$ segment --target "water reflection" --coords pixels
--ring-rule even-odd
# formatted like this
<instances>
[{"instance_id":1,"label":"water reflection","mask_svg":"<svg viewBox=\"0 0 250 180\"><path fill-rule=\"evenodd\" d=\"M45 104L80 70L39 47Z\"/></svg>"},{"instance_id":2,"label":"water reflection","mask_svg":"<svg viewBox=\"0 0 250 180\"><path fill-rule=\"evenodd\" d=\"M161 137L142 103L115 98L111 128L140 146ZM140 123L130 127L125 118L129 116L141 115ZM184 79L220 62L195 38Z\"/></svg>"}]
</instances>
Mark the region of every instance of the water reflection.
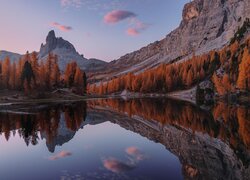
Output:
<instances>
[{"instance_id":1,"label":"water reflection","mask_svg":"<svg viewBox=\"0 0 250 180\"><path fill-rule=\"evenodd\" d=\"M78 103L71 103L67 105L40 106L31 108L20 114L10 113L0 113L0 136L4 136L7 141L19 135L28 146L36 146L45 138L47 149L54 153L46 158L51 161L59 161L62 159L70 159L80 155L68 150L62 149L56 153L57 147L60 147L76 138L80 143L83 138L92 142L93 137L99 138L95 146L100 146L100 151L108 151L108 155L100 156L102 168L95 166L98 171L80 176L83 178L89 178L100 177L109 179L111 175L106 175L100 173L104 170L114 174L111 176L116 179L124 179L134 177L140 178L140 174L147 174L148 179L167 179L165 177L177 179L182 177L178 171L174 172L173 168L178 169L176 164L171 170L171 164L165 169L156 164L168 163L157 156L165 156L159 150L155 151L149 156L149 149L156 145L151 145L143 148L136 145L145 140L141 140L135 143L133 137L135 136L132 132L140 135L140 137L145 137L149 140L162 145L179 159L182 170L181 174L187 179L191 178L202 179L209 177L212 179L247 179L250 174L250 155L249 151L250 145L250 111L249 107L241 106L229 106L220 102L210 109L198 107L190 103L168 99L154 99L146 98L144 99L132 99L128 100L118 99L101 99ZM119 132L116 132L114 127L109 125L112 135L103 137L97 134L108 129L98 129L98 125L106 122L110 122L118 125L124 129L129 130L129 135L133 138L119 139L113 136L119 136ZM95 147L90 144L85 144L81 151L86 150L89 154L89 161L94 163L94 157L90 154L95 151ZM88 125L96 127L95 132L89 132L83 129L78 138L76 136L78 130L83 128ZM146 164L149 158L151 161L150 169L148 165L142 171L136 170ZM118 143L109 144L109 138L115 138L112 140ZM71 172L67 172L63 177L68 177ZM115 174L121 174L118 176L113 176ZM151 158L158 159L154 161ZM168 172L168 176L164 173ZM174 174L172 177L170 173Z\"/></svg>"},{"instance_id":2,"label":"water reflection","mask_svg":"<svg viewBox=\"0 0 250 180\"><path fill-rule=\"evenodd\" d=\"M99 113L103 113L103 116L113 117L111 121L118 124L124 128L137 133L149 139L162 144L180 159L185 177L201 179L208 177L212 177L212 179L248 179L249 175L249 170L250 155L249 150L250 124L250 114L249 107L239 106L231 106L221 103L217 104L209 110L203 109L192 104L185 102L166 99L134 99L125 101L121 99L103 99L101 100L89 102L89 106L95 111L101 106ZM126 114L129 118L125 120L120 114ZM106 112L102 111L105 106Z\"/></svg>"},{"instance_id":3,"label":"water reflection","mask_svg":"<svg viewBox=\"0 0 250 180\"><path fill-rule=\"evenodd\" d=\"M81 128L86 117L86 102L76 103L68 105L63 105L51 106L40 109L38 113L26 113L22 114L8 113L0 113L0 135L4 135L6 140L8 141L12 134L13 138L17 133L25 141L26 145L36 145L40 139L46 139L46 143L49 151L54 152L56 145L62 145L66 142L70 141L74 136L76 131ZM30 111L32 112L32 108Z\"/></svg>"},{"instance_id":4,"label":"water reflection","mask_svg":"<svg viewBox=\"0 0 250 180\"><path fill-rule=\"evenodd\" d=\"M220 139L224 141L229 141L232 146L236 148L242 144L248 149L250 148L250 108L246 106L231 106L223 103L219 103L215 105L209 110L198 107L192 104L187 102L179 101L168 99L151 99L133 99L125 101L121 99L102 99L94 101L89 101L89 106L98 109L99 106L105 107L110 110L125 114L132 118L136 118L140 117L146 120L151 120L157 122L159 122L162 126L167 125L171 125L177 127L191 130L194 132L199 132L207 134L212 137Z\"/></svg>"}]
</instances>

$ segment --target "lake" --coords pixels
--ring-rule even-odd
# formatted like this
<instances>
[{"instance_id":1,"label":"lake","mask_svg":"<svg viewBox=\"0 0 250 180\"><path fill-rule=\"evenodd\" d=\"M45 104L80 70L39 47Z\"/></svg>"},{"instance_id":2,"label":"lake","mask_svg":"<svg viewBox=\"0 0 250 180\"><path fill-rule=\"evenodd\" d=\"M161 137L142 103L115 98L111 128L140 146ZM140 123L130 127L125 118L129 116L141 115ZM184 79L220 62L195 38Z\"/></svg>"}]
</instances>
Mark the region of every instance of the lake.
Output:
<instances>
[{"instance_id":1,"label":"lake","mask_svg":"<svg viewBox=\"0 0 250 180\"><path fill-rule=\"evenodd\" d=\"M81 102L70 102L62 104L47 104L31 105L9 110L1 110L0 115L0 178L4 180L25 179L101 179L141 179L145 180L188 179L248 179L250 172L250 109L246 106L234 106L218 103L211 107L199 107L191 103L163 98L144 98L142 99L100 99Z\"/></svg>"}]
</instances>

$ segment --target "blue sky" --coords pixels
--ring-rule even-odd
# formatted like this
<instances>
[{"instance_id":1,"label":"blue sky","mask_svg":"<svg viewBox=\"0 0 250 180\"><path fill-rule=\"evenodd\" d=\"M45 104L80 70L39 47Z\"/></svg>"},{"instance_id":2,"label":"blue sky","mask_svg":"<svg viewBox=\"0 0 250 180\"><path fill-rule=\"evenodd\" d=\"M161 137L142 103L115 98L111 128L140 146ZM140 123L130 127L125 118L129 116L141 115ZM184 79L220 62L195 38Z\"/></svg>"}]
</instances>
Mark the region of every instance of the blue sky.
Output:
<instances>
[{"instance_id":1,"label":"blue sky","mask_svg":"<svg viewBox=\"0 0 250 180\"><path fill-rule=\"evenodd\" d=\"M88 58L96 58L108 61L114 60L125 54L136 50L150 43L163 38L172 30L176 28L180 23L184 4L191 0L41 0L0 0L0 21L1 25L0 32L0 49L19 53L23 54L27 51L38 51L41 45L45 40L48 31L54 29L57 35L71 42L76 48L78 52Z\"/></svg>"}]
</instances>

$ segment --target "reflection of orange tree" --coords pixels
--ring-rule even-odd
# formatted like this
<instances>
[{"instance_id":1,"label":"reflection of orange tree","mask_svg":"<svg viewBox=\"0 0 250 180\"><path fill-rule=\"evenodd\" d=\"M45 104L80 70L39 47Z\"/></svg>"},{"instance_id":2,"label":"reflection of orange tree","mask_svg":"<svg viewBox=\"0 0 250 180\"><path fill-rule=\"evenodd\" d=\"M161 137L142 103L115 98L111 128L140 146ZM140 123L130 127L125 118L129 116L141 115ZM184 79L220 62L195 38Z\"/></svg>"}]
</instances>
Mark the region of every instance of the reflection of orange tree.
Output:
<instances>
[{"instance_id":1,"label":"reflection of orange tree","mask_svg":"<svg viewBox=\"0 0 250 180\"><path fill-rule=\"evenodd\" d=\"M66 124L68 129L75 131L79 129L81 125L81 123L85 120L86 116L86 104L78 104L77 106L73 106L66 108L64 112Z\"/></svg>"},{"instance_id":2,"label":"reflection of orange tree","mask_svg":"<svg viewBox=\"0 0 250 180\"><path fill-rule=\"evenodd\" d=\"M85 120L86 114L86 103L82 103L72 107L70 106L65 106L63 107L59 106L47 109L44 110L37 114L22 114L24 115L16 114L1 114L0 125L0 135L4 134L7 142L11 136L11 132L14 137L17 132L21 138L22 137L28 146L30 144L35 145L38 143L39 137L39 133L45 135L48 143L51 143L57 135L61 116L61 110L62 108L65 114L65 119L67 126L70 130L75 131L80 128L81 123Z\"/></svg>"},{"instance_id":3,"label":"reflection of orange tree","mask_svg":"<svg viewBox=\"0 0 250 180\"><path fill-rule=\"evenodd\" d=\"M109 107L117 112L124 113L131 117L134 116L139 116L145 119L158 121L162 124L168 124L188 129L190 129L194 132L199 132L206 133L213 137L219 138L225 141L229 140L231 145L235 147L242 143L248 148L250 148L250 111L246 108L242 107L238 107L228 106L222 103L217 104L213 109L211 113L203 110L189 103L170 100L142 99L136 99L125 101L121 99L101 99L103 100L89 101L90 106L98 106Z\"/></svg>"},{"instance_id":4,"label":"reflection of orange tree","mask_svg":"<svg viewBox=\"0 0 250 180\"><path fill-rule=\"evenodd\" d=\"M214 121L212 115L196 107L189 103L169 100L145 99L136 99L125 101L118 99L105 99L101 100L88 102L94 106L97 105L106 106L110 107L116 111L128 114L130 117L135 116L139 116L145 119L150 120L154 120L159 122L162 124L169 124L173 125L180 126L191 129L194 131L198 131L205 132L209 133L211 136L215 136L218 132L217 131L219 124L218 122Z\"/></svg>"},{"instance_id":5,"label":"reflection of orange tree","mask_svg":"<svg viewBox=\"0 0 250 180\"><path fill-rule=\"evenodd\" d=\"M1 115L0 126L0 133L4 133L6 140L10 140L9 139L11 136L11 131L14 137L16 133L16 129L20 137L22 137L25 141L28 146L30 142L33 145L37 144L38 134L37 132L38 122L36 121L34 116L28 114L23 116L19 117L19 115L11 114L3 114Z\"/></svg>"},{"instance_id":6,"label":"reflection of orange tree","mask_svg":"<svg viewBox=\"0 0 250 180\"><path fill-rule=\"evenodd\" d=\"M46 134L47 139L48 143L52 142L54 138L55 138L57 134L57 130L59 126L60 118L60 110L57 108L53 109L52 109L43 113L40 113L37 118L39 122L40 132Z\"/></svg>"},{"instance_id":7,"label":"reflection of orange tree","mask_svg":"<svg viewBox=\"0 0 250 180\"><path fill-rule=\"evenodd\" d=\"M244 144L246 144L249 148L250 146L250 112L249 108L238 108L237 113L238 120L239 124L239 134L243 140Z\"/></svg>"},{"instance_id":8,"label":"reflection of orange tree","mask_svg":"<svg viewBox=\"0 0 250 180\"><path fill-rule=\"evenodd\" d=\"M222 126L228 128L222 128L221 126L220 133L220 138L224 139L228 139L230 140L230 144L234 146L234 147L238 146L241 142L248 148L250 148L250 113L249 108L242 106L237 107L233 106L227 106L227 105L223 103L219 103L214 107L213 112L214 117L216 120L220 120L226 125Z\"/></svg>"}]
</instances>

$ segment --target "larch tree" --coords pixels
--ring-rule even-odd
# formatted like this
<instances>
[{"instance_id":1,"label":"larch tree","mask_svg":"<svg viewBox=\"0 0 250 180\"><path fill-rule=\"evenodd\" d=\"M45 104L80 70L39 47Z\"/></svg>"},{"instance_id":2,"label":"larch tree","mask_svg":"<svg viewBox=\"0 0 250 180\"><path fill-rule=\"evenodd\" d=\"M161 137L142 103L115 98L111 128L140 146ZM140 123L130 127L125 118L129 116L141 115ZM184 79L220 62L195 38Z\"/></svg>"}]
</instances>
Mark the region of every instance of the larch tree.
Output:
<instances>
[{"instance_id":1,"label":"larch tree","mask_svg":"<svg viewBox=\"0 0 250 180\"><path fill-rule=\"evenodd\" d=\"M242 90L250 90L250 57L249 50L246 48L245 47L241 62L239 66L239 73L237 83L238 88Z\"/></svg>"},{"instance_id":2,"label":"larch tree","mask_svg":"<svg viewBox=\"0 0 250 180\"><path fill-rule=\"evenodd\" d=\"M58 87L60 85L60 81L61 75L58 63L58 58L56 54L54 57L54 62L53 66L52 77L51 76L52 80L52 84L54 87Z\"/></svg>"},{"instance_id":3,"label":"larch tree","mask_svg":"<svg viewBox=\"0 0 250 180\"><path fill-rule=\"evenodd\" d=\"M45 71L45 85L48 90L50 90L52 87L52 75L54 59L52 58L54 58L52 54L50 52L46 60L45 67L46 68Z\"/></svg>"},{"instance_id":4,"label":"larch tree","mask_svg":"<svg viewBox=\"0 0 250 180\"><path fill-rule=\"evenodd\" d=\"M34 73L35 79L35 83L39 83L38 80L39 82L39 77L38 79L39 75L39 69L38 54L36 52L32 52L31 55L31 65Z\"/></svg>"},{"instance_id":5,"label":"larch tree","mask_svg":"<svg viewBox=\"0 0 250 180\"><path fill-rule=\"evenodd\" d=\"M83 89L84 85L83 74L79 67L78 68L77 66L76 71L74 78L74 87L76 87L78 95L79 94L83 94Z\"/></svg>"},{"instance_id":6,"label":"larch tree","mask_svg":"<svg viewBox=\"0 0 250 180\"><path fill-rule=\"evenodd\" d=\"M87 77L85 72L83 70L83 93L86 94L87 92Z\"/></svg>"},{"instance_id":7,"label":"larch tree","mask_svg":"<svg viewBox=\"0 0 250 180\"><path fill-rule=\"evenodd\" d=\"M45 84L46 76L46 68L43 62L44 61L42 61L39 68L39 85L41 89L45 89L46 83Z\"/></svg>"},{"instance_id":8,"label":"larch tree","mask_svg":"<svg viewBox=\"0 0 250 180\"><path fill-rule=\"evenodd\" d=\"M23 68L21 76L21 80L24 88L26 92L29 92L31 89L31 84L32 80L36 79L35 78L32 68L31 64L27 61L26 61Z\"/></svg>"},{"instance_id":9,"label":"larch tree","mask_svg":"<svg viewBox=\"0 0 250 180\"><path fill-rule=\"evenodd\" d=\"M24 59L20 58L17 65L16 71L17 81L16 80L17 85L16 83L16 88L20 90L22 87L21 80L21 76L24 64L25 60L24 62Z\"/></svg>"},{"instance_id":10,"label":"larch tree","mask_svg":"<svg viewBox=\"0 0 250 180\"><path fill-rule=\"evenodd\" d=\"M2 65L2 70L3 84L4 88L9 88L9 82L11 70L11 66L9 57L6 57Z\"/></svg>"},{"instance_id":11,"label":"larch tree","mask_svg":"<svg viewBox=\"0 0 250 180\"><path fill-rule=\"evenodd\" d=\"M192 69L190 69L187 74L186 82L186 86L190 87L192 84L194 80L194 71L193 73Z\"/></svg>"},{"instance_id":12,"label":"larch tree","mask_svg":"<svg viewBox=\"0 0 250 180\"><path fill-rule=\"evenodd\" d=\"M4 88L3 87L3 81L2 68L2 61L0 61L0 89Z\"/></svg>"},{"instance_id":13,"label":"larch tree","mask_svg":"<svg viewBox=\"0 0 250 180\"><path fill-rule=\"evenodd\" d=\"M72 87L72 86L74 83L74 78L77 66L77 63L76 62L72 62L68 64L67 64L64 76L66 84L67 84L67 87Z\"/></svg>"},{"instance_id":14,"label":"larch tree","mask_svg":"<svg viewBox=\"0 0 250 180\"><path fill-rule=\"evenodd\" d=\"M216 74L215 72L212 78L215 88L217 91L219 95L224 95L225 93L226 92L224 87L222 83L221 84L221 80Z\"/></svg>"},{"instance_id":15,"label":"larch tree","mask_svg":"<svg viewBox=\"0 0 250 180\"><path fill-rule=\"evenodd\" d=\"M223 76L222 81L222 85L223 83L224 90L227 94L231 92L231 85L230 80L228 74L225 73Z\"/></svg>"},{"instance_id":16,"label":"larch tree","mask_svg":"<svg viewBox=\"0 0 250 180\"><path fill-rule=\"evenodd\" d=\"M10 88L12 89L16 89L17 82L15 81L17 81L16 70L16 64L15 61L11 67L10 76L9 84L10 82Z\"/></svg>"}]
</instances>

